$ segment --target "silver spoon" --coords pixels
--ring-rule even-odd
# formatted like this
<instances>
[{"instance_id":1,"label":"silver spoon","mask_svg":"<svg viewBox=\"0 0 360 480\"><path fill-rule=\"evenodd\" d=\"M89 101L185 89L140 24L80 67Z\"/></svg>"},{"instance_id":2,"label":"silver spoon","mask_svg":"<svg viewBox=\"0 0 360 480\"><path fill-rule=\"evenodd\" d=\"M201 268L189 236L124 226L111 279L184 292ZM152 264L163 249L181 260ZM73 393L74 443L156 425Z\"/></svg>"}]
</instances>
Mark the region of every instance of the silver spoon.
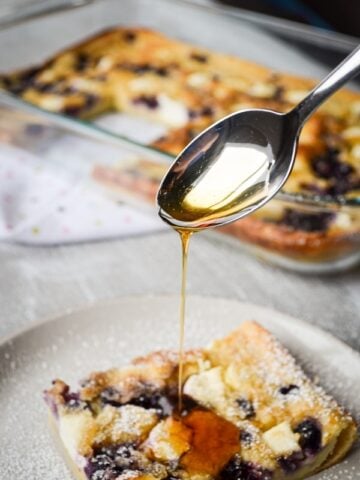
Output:
<instances>
[{"instance_id":1,"label":"silver spoon","mask_svg":"<svg viewBox=\"0 0 360 480\"><path fill-rule=\"evenodd\" d=\"M265 109L252 109L236 112L218 121L196 137L179 155L165 176L158 192L157 201L161 218L177 229L197 230L222 225L238 219L254 211L270 200L283 186L290 174L293 166L300 132L304 123L323 102L360 71L360 45L293 109L287 113L280 113Z\"/></svg>"}]
</instances>

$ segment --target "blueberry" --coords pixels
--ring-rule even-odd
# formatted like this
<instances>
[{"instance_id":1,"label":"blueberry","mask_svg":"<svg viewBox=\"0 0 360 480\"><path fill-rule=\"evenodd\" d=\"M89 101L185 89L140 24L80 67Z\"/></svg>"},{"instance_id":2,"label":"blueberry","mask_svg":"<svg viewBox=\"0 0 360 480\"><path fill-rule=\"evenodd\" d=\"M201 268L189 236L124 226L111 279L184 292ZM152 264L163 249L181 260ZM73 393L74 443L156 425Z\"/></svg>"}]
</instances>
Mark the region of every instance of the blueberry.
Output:
<instances>
[{"instance_id":1,"label":"blueberry","mask_svg":"<svg viewBox=\"0 0 360 480\"><path fill-rule=\"evenodd\" d=\"M128 43L133 43L136 39L136 34L134 32L130 31L125 31L123 35L123 39Z\"/></svg>"},{"instance_id":2,"label":"blueberry","mask_svg":"<svg viewBox=\"0 0 360 480\"><path fill-rule=\"evenodd\" d=\"M162 77L166 77L168 75L168 71L167 67L163 66L154 66L148 63L133 64L131 63L122 63L118 65L118 68L128 70L135 73L140 75L143 74L151 72L156 74Z\"/></svg>"},{"instance_id":3,"label":"blueberry","mask_svg":"<svg viewBox=\"0 0 360 480\"><path fill-rule=\"evenodd\" d=\"M65 87L64 87L61 92L64 95L71 95L77 93L78 93L78 89L75 87L70 85Z\"/></svg>"},{"instance_id":4,"label":"blueberry","mask_svg":"<svg viewBox=\"0 0 360 480\"><path fill-rule=\"evenodd\" d=\"M351 174L354 170L352 166L339 160L339 156L340 152L337 148L329 147L326 152L322 155L317 156L312 159L311 163L313 170L318 177L326 179L340 179L345 178Z\"/></svg>"},{"instance_id":5,"label":"blueberry","mask_svg":"<svg viewBox=\"0 0 360 480\"><path fill-rule=\"evenodd\" d=\"M204 116L209 116L213 115L214 112L212 107L210 106L206 106L201 109L201 115Z\"/></svg>"},{"instance_id":6,"label":"blueberry","mask_svg":"<svg viewBox=\"0 0 360 480\"><path fill-rule=\"evenodd\" d=\"M131 71L138 74L142 74L150 72L152 69L149 64L143 63L145 64L139 64L135 65L131 64L127 65L126 68Z\"/></svg>"},{"instance_id":7,"label":"blueberry","mask_svg":"<svg viewBox=\"0 0 360 480\"><path fill-rule=\"evenodd\" d=\"M166 67L162 67L152 66L148 64L143 65L145 66L140 66L134 71L137 73L142 73L151 72L156 74L162 77L166 77L168 75L168 71Z\"/></svg>"},{"instance_id":8,"label":"blueberry","mask_svg":"<svg viewBox=\"0 0 360 480\"><path fill-rule=\"evenodd\" d=\"M40 72L38 68L31 68L22 73L18 77L13 80L8 80L5 85L11 93L16 94L20 94L24 92L28 88L32 87L35 82L36 73ZM7 77L2 77L5 78Z\"/></svg>"},{"instance_id":9,"label":"blueberry","mask_svg":"<svg viewBox=\"0 0 360 480\"><path fill-rule=\"evenodd\" d=\"M191 109L189 111L189 117L192 119L205 116L209 116L213 115L214 112L211 106L205 106L199 110L195 110Z\"/></svg>"},{"instance_id":10,"label":"blueberry","mask_svg":"<svg viewBox=\"0 0 360 480\"><path fill-rule=\"evenodd\" d=\"M321 192L331 196L343 195L348 192L359 187L359 180L350 177L354 175L354 167L346 162L340 160L339 156L340 152L337 148L329 147L326 152L322 155L314 157L311 162L312 167L316 175L321 178L327 179L330 181L330 185ZM311 184L306 187L311 190Z\"/></svg>"},{"instance_id":11,"label":"blueberry","mask_svg":"<svg viewBox=\"0 0 360 480\"><path fill-rule=\"evenodd\" d=\"M20 75L19 79L25 86L28 85L32 85L34 80L34 78L39 71L39 68L34 67L36 68L31 68L27 70Z\"/></svg>"},{"instance_id":12,"label":"blueberry","mask_svg":"<svg viewBox=\"0 0 360 480\"><path fill-rule=\"evenodd\" d=\"M97 103L99 99L97 95L87 93L86 95L85 93L85 98L84 109L91 109Z\"/></svg>"},{"instance_id":13,"label":"blueberry","mask_svg":"<svg viewBox=\"0 0 360 480\"><path fill-rule=\"evenodd\" d=\"M348 178L342 178L344 179L340 179L333 181L331 185L326 189L326 193L333 196L342 195L352 190L354 190L360 188L360 180L351 180Z\"/></svg>"},{"instance_id":14,"label":"blueberry","mask_svg":"<svg viewBox=\"0 0 360 480\"><path fill-rule=\"evenodd\" d=\"M83 109L83 107L79 105L68 105L62 109L62 113L69 116L74 117L78 117L81 113Z\"/></svg>"},{"instance_id":15,"label":"blueberry","mask_svg":"<svg viewBox=\"0 0 360 480\"><path fill-rule=\"evenodd\" d=\"M231 459L227 465L222 470L219 475L219 480L272 480L272 472L268 470L249 462L242 461L236 457Z\"/></svg>"},{"instance_id":16,"label":"blueberry","mask_svg":"<svg viewBox=\"0 0 360 480\"><path fill-rule=\"evenodd\" d=\"M83 71L89 66L89 62L90 58L87 54L83 52L79 52L76 59L75 70L79 72Z\"/></svg>"},{"instance_id":17,"label":"blueberry","mask_svg":"<svg viewBox=\"0 0 360 480\"><path fill-rule=\"evenodd\" d=\"M114 464L113 459L107 455L103 453L98 453L93 456L88 462L84 469L85 473L90 480L96 479L96 473L100 471L103 472L115 465Z\"/></svg>"},{"instance_id":18,"label":"blueberry","mask_svg":"<svg viewBox=\"0 0 360 480\"><path fill-rule=\"evenodd\" d=\"M66 407L70 408L71 409L89 409L90 407L88 403L80 399L80 397L79 393L71 392L73 393L65 392L63 395Z\"/></svg>"},{"instance_id":19,"label":"blueberry","mask_svg":"<svg viewBox=\"0 0 360 480\"><path fill-rule=\"evenodd\" d=\"M123 444L109 447L102 447L94 451L94 455L89 460L84 470L89 480L116 480L120 474L126 470L137 470L135 463L137 462L131 462L131 458L135 451L132 444Z\"/></svg>"},{"instance_id":20,"label":"blueberry","mask_svg":"<svg viewBox=\"0 0 360 480\"><path fill-rule=\"evenodd\" d=\"M181 415L184 416L191 412L194 408L198 408L199 404L189 396L187 395L183 395L182 398L182 408ZM174 398L174 403L177 408L178 404L178 397L176 396L175 400Z\"/></svg>"},{"instance_id":21,"label":"blueberry","mask_svg":"<svg viewBox=\"0 0 360 480\"><path fill-rule=\"evenodd\" d=\"M15 95L21 95L25 90L26 88L27 87L20 83L21 84L17 84L13 85L9 88L9 92Z\"/></svg>"},{"instance_id":22,"label":"blueberry","mask_svg":"<svg viewBox=\"0 0 360 480\"><path fill-rule=\"evenodd\" d=\"M123 472L123 469L116 467L112 467L112 468L107 470L103 476L99 476L99 478L98 479L96 478L93 480L118 480L120 476Z\"/></svg>"},{"instance_id":23,"label":"blueberry","mask_svg":"<svg viewBox=\"0 0 360 480\"><path fill-rule=\"evenodd\" d=\"M69 105L63 108L62 113L69 116L76 117L80 116L85 111L89 110L98 102L98 98L96 95L90 94L85 94L84 101L82 105L77 104L75 105Z\"/></svg>"},{"instance_id":24,"label":"blueberry","mask_svg":"<svg viewBox=\"0 0 360 480\"><path fill-rule=\"evenodd\" d=\"M115 452L115 456L128 459L129 458L132 456L134 450L134 446L133 445L129 443L130 444L126 443L128 444L123 444L118 447L116 447Z\"/></svg>"},{"instance_id":25,"label":"blueberry","mask_svg":"<svg viewBox=\"0 0 360 480\"><path fill-rule=\"evenodd\" d=\"M283 224L296 230L302 230L308 232L319 232L326 231L331 222L335 217L334 213L330 212L311 213L299 211L291 209L285 209L284 214L279 223Z\"/></svg>"},{"instance_id":26,"label":"blueberry","mask_svg":"<svg viewBox=\"0 0 360 480\"><path fill-rule=\"evenodd\" d=\"M295 452L292 454L286 457L281 457L278 459L278 463L282 469L285 473L292 473L298 470L300 467L305 458L305 454L301 451L299 452Z\"/></svg>"},{"instance_id":27,"label":"blueberry","mask_svg":"<svg viewBox=\"0 0 360 480\"><path fill-rule=\"evenodd\" d=\"M157 97L154 95L140 95L140 96L133 99L133 103L136 104L141 104L146 106L150 109L154 109L158 108L159 104Z\"/></svg>"},{"instance_id":28,"label":"blueberry","mask_svg":"<svg viewBox=\"0 0 360 480\"><path fill-rule=\"evenodd\" d=\"M53 92L55 89L55 84L53 83L40 82L36 82L33 86L34 89L41 93L46 93Z\"/></svg>"},{"instance_id":29,"label":"blueberry","mask_svg":"<svg viewBox=\"0 0 360 480\"><path fill-rule=\"evenodd\" d=\"M12 82L10 78L3 75L1 75L0 78L0 83L4 85L5 88L9 88L11 86Z\"/></svg>"},{"instance_id":30,"label":"blueberry","mask_svg":"<svg viewBox=\"0 0 360 480\"><path fill-rule=\"evenodd\" d=\"M191 59L192 59L200 63L206 63L208 61L208 57L204 54L201 54L199 53L194 52L190 55Z\"/></svg>"},{"instance_id":31,"label":"blueberry","mask_svg":"<svg viewBox=\"0 0 360 480\"><path fill-rule=\"evenodd\" d=\"M127 404L138 406L147 409L153 409L161 417L168 416L172 414L176 408L178 401L177 395L167 391L155 390L149 386L144 386L144 390L136 396L125 402L122 400L122 396L120 391L113 387L109 387L103 390L100 394L100 399L103 404L108 404L117 407ZM183 397L183 407L182 414L187 414L192 409L199 405L189 397L185 395Z\"/></svg>"},{"instance_id":32,"label":"blueberry","mask_svg":"<svg viewBox=\"0 0 360 480\"><path fill-rule=\"evenodd\" d=\"M172 401L167 396L160 392L153 392L145 392L137 397L131 399L129 403L133 405L139 406L146 409L154 409L159 416L166 416L171 414L174 409L174 405Z\"/></svg>"},{"instance_id":33,"label":"blueberry","mask_svg":"<svg viewBox=\"0 0 360 480\"><path fill-rule=\"evenodd\" d=\"M279 393L282 395L287 395L290 393L294 393L298 391L299 389L299 387L297 385L293 384L288 384L290 385L283 386L279 388Z\"/></svg>"},{"instance_id":34,"label":"blueberry","mask_svg":"<svg viewBox=\"0 0 360 480\"><path fill-rule=\"evenodd\" d=\"M241 429L239 438L241 443L248 446L252 443L253 439L253 437L251 433L245 430L242 430Z\"/></svg>"},{"instance_id":35,"label":"blueberry","mask_svg":"<svg viewBox=\"0 0 360 480\"><path fill-rule=\"evenodd\" d=\"M100 393L100 399L103 404L108 404L117 407L121 405L122 404L121 399L121 395L119 391L113 387L109 387L105 389Z\"/></svg>"},{"instance_id":36,"label":"blueberry","mask_svg":"<svg viewBox=\"0 0 360 480\"><path fill-rule=\"evenodd\" d=\"M251 418L255 416L255 410L253 404L248 400L244 398L237 398L236 401L237 405L240 407L244 414L244 418L247 419Z\"/></svg>"},{"instance_id":37,"label":"blueberry","mask_svg":"<svg viewBox=\"0 0 360 480\"><path fill-rule=\"evenodd\" d=\"M315 454L320 450L322 441L322 436L321 425L317 420L312 418L308 418L302 422L296 427L294 431L300 434L300 438L299 443L302 449L309 454Z\"/></svg>"},{"instance_id":38,"label":"blueberry","mask_svg":"<svg viewBox=\"0 0 360 480\"><path fill-rule=\"evenodd\" d=\"M285 90L283 86L277 86L273 95L272 99L276 101L281 102L284 100L284 94Z\"/></svg>"},{"instance_id":39,"label":"blueberry","mask_svg":"<svg viewBox=\"0 0 360 480\"><path fill-rule=\"evenodd\" d=\"M155 73L160 76L163 77L164 77L168 76L168 69L165 67L156 67L155 69Z\"/></svg>"}]
</instances>

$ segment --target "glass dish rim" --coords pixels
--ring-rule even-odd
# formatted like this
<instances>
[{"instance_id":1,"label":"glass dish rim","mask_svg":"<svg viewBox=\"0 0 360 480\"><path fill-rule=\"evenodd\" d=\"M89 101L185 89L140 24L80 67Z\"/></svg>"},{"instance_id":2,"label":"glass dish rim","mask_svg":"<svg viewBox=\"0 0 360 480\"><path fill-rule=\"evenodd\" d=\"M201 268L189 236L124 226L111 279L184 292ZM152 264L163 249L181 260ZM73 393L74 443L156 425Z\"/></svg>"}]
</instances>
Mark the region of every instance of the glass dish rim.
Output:
<instances>
[{"instance_id":1,"label":"glass dish rim","mask_svg":"<svg viewBox=\"0 0 360 480\"><path fill-rule=\"evenodd\" d=\"M146 155L170 166L176 156L149 145L145 145L132 139L108 130L88 121L45 110L30 103L0 88L0 101L3 105L21 110L40 117L54 125L64 128L74 133L78 133L93 139L118 145L127 148L135 153ZM275 200L299 204L305 206L325 209L360 208L360 195L355 197L347 198L343 196L336 196L313 194L307 194L296 192L286 192L282 190L274 196ZM205 3L200 0L172 0L178 3L193 8L205 9L217 14L237 19L247 20L254 23L262 23L262 16L271 28L285 23L275 17L249 12L245 12L241 9L236 9L225 5L222 12L219 6L212 3ZM336 34L320 29L302 25L296 22L287 22L293 24L306 33L315 36L320 44L331 37L335 42L332 46L340 49L351 48L355 39L345 35L341 35L341 43L336 46ZM4 25L0 25L0 29L7 29L22 23L26 23L43 16L49 16L58 12L86 7L94 3L106 2L106 0L83 1L68 2L67 7L50 11L39 12L34 16L26 16Z\"/></svg>"}]
</instances>

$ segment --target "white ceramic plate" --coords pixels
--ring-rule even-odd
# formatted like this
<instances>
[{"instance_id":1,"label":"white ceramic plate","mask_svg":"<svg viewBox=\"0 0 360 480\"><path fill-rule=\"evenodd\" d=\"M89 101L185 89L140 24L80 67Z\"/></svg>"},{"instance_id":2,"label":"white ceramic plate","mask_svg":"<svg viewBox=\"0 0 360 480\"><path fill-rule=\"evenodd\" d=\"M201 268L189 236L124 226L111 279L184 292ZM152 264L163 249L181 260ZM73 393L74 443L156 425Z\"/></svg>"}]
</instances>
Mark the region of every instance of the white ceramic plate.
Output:
<instances>
[{"instance_id":1,"label":"white ceramic plate","mask_svg":"<svg viewBox=\"0 0 360 480\"><path fill-rule=\"evenodd\" d=\"M46 420L46 411L42 398L42 390L50 385L52 379L60 377L73 384L94 369L102 369L127 363L132 357L160 348L177 348L178 328L178 297L158 296L154 297L128 297L65 315L54 320L36 325L0 344L0 480L70 480L71 476L67 470L52 443ZM298 359L309 373L318 375L323 385L359 419L360 415L360 356L332 336L310 325L275 311L230 300L199 297L190 297L188 304L188 318L186 332L186 346L204 346L212 339L226 334L246 319L255 319L278 336ZM317 476L318 479L337 480L360 479L360 446L356 447L342 464Z\"/></svg>"}]
</instances>

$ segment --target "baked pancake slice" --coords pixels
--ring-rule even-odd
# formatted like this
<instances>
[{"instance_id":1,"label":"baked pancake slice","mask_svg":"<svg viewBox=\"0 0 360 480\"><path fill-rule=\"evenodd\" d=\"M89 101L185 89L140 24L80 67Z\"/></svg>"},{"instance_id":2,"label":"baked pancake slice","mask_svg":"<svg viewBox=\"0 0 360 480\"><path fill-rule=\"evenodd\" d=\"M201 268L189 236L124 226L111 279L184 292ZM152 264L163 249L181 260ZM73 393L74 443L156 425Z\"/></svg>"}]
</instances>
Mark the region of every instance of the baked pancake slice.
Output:
<instances>
[{"instance_id":1,"label":"baked pancake slice","mask_svg":"<svg viewBox=\"0 0 360 480\"><path fill-rule=\"evenodd\" d=\"M123 480L137 478L144 480L189 480L253 480L302 479L322 470L341 460L355 441L357 430L354 420L330 397L307 377L287 350L268 332L255 322L246 322L226 338L216 341L206 349L187 352L185 358L183 408L178 412L177 382L178 358L176 353L165 351L157 352L135 360L130 366L92 374L82 382L79 390L73 393L62 380L55 380L45 395L55 429L74 473L82 480Z\"/></svg>"}]
</instances>

